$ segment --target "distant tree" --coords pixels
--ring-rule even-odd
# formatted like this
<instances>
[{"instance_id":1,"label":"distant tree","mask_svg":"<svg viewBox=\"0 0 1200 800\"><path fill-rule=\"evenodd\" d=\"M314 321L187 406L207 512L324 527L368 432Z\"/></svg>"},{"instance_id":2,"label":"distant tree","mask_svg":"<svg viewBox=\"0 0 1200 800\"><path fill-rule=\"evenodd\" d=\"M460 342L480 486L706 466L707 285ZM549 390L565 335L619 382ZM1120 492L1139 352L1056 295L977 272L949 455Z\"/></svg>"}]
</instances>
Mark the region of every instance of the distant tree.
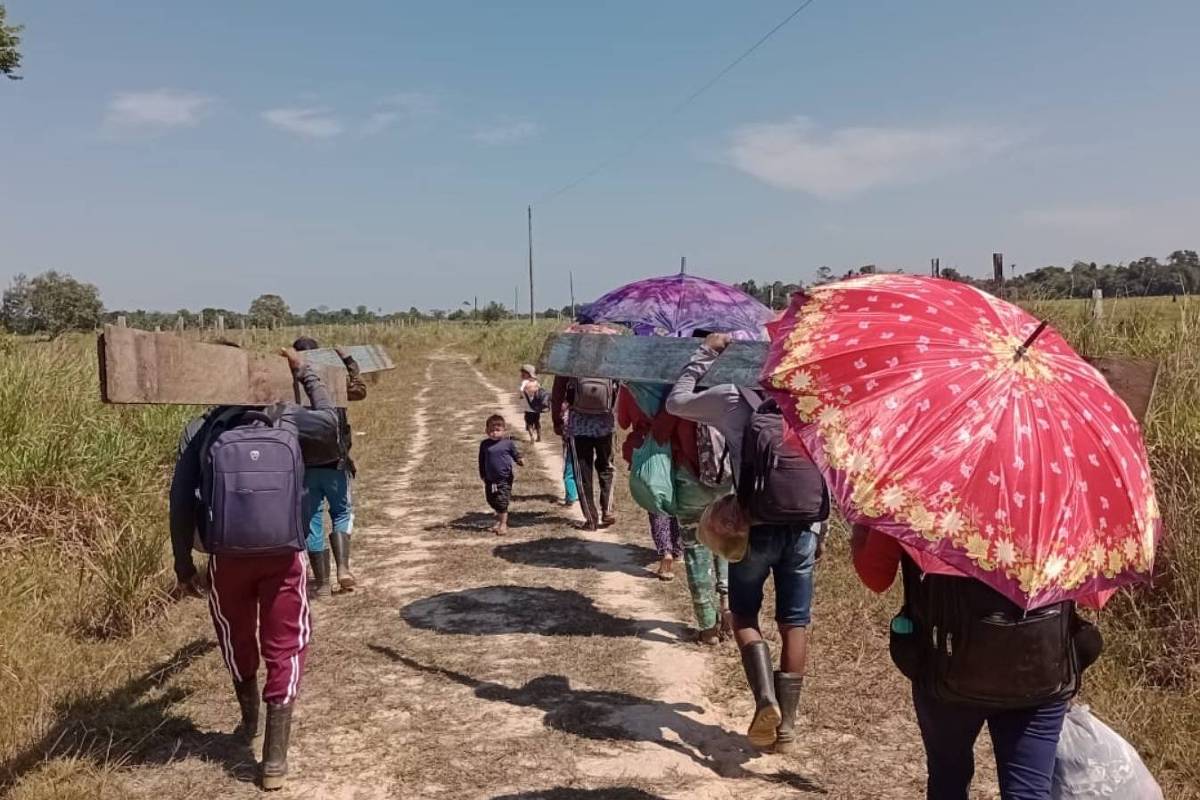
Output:
<instances>
[{"instance_id":1,"label":"distant tree","mask_svg":"<svg viewBox=\"0 0 1200 800\"><path fill-rule=\"evenodd\" d=\"M826 265L822 265L817 271L818 283L826 283L832 280L834 274L832 268Z\"/></svg>"},{"instance_id":2,"label":"distant tree","mask_svg":"<svg viewBox=\"0 0 1200 800\"><path fill-rule=\"evenodd\" d=\"M940 275L943 279L962 282L966 280L962 274L957 269L947 267L940 270Z\"/></svg>"},{"instance_id":3,"label":"distant tree","mask_svg":"<svg viewBox=\"0 0 1200 800\"><path fill-rule=\"evenodd\" d=\"M448 315L446 310L440 309L431 309L430 316L435 320L445 320Z\"/></svg>"},{"instance_id":4,"label":"distant tree","mask_svg":"<svg viewBox=\"0 0 1200 800\"><path fill-rule=\"evenodd\" d=\"M448 314L447 319L451 321L460 321L469 317L469 313L462 309L456 309Z\"/></svg>"},{"instance_id":5,"label":"distant tree","mask_svg":"<svg viewBox=\"0 0 1200 800\"><path fill-rule=\"evenodd\" d=\"M101 321L103 308L98 289L93 285L80 282L69 276L52 270L30 279L18 274L0 302L0 309L5 327L17 333L45 333L54 338L70 330L93 330Z\"/></svg>"},{"instance_id":6,"label":"distant tree","mask_svg":"<svg viewBox=\"0 0 1200 800\"><path fill-rule=\"evenodd\" d=\"M21 42L20 33L24 30L22 25L8 25L6 21L6 10L3 4L0 4L0 74L4 75L11 80L18 80L22 77L15 73L21 62L21 54L18 48Z\"/></svg>"},{"instance_id":7,"label":"distant tree","mask_svg":"<svg viewBox=\"0 0 1200 800\"><path fill-rule=\"evenodd\" d=\"M280 296L273 294L262 294L251 303L248 313L249 321L257 327L270 327L274 324L284 325L290 321L291 314L288 305Z\"/></svg>"},{"instance_id":8,"label":"distant tree","mask_svg":"<svg viewBox=\"0 0 1200 800\"><path fill-rule=\"evenodd\" d=\"M30 301L30 282L24 274L18 274L14 278L0 301L0 324L10 332L23 335L33 333L33 325Z\"/></svg>"},{"instance_id":9,"label":"distant tree","mask_svg":"<svg viewBox=\"0 0 1200 800\"><path fill-rule=\"evenodd\" d=\"M491 301L480 313L481 318L489 325L500 320L507 318L509 314L508 310L504 305L500 304L495 301Z\"/></svg>"}]
</instances>

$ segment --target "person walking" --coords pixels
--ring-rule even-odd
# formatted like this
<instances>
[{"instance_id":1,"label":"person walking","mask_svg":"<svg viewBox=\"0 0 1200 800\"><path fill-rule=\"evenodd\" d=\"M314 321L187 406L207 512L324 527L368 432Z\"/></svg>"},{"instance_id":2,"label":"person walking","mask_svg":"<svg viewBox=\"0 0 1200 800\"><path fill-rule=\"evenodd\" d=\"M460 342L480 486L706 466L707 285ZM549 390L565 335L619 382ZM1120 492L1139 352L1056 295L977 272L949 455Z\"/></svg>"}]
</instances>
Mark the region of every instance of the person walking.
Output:
<instances>
[{"instance_id":1,"label":"person walking","mask_svg":"<svg viewBox=\"0 0 1200 800\"><path fill-rule=\"evenodd\" d=\"M669 393L665 407L670 414L715 428L726 441L739 496L717 501L722 513L713 518L730 530L748 528L748 547L743 559L729 565L729 601L735 639L739 647L745 673L757 706L747 734L754 746L786 753L794 749L796 716L806 668L814 573L819 547L817 521L776 523L753 521L746 507L761 484L754 473L756 458L745 459L746 430L754 420L760 397L729 383L699 391L696 386L731 340L729 334L708 334ZM773 576L776 596L776 621L782 642L780 670L774 670L769 645L763 638L758 620L767 576ZM828 496L822 498L827 514Z\"/></svg>"},{"instance_id":2,"label":"person walking","mask_svg":"<svg viewBox=\"0 0 1200 800\"><path fill-rule=\"evenodd\" d=\"M557 376L553 385L551 404L557 433L568 440L575 480L584 517L583 529L592 531L615 524L616 518L612 508L614 475L613 448L615 425L614 410L618 388L617 382L604 378L569 378ZM564 411L569 413L570 433L560 424ZM598 499L596 493L596 482L600 484Z\"/></svg>"},{"instance_id":3,"label":"person walking","mask_svg":"<svg viewBox=\"0 0 1200 800\"><path fill-rule=\"evenodd\" d=\"M728 616L728 585L729 565L726 560L713 554L697 537L695 524L686 524L668 514L648 512L652 540L660 558L657 573L661 580L672 580L675 560L682 557L697 627L697 642L708 645L715 645L732 633ZM674 417L662 410L652 418L645 412L635 397L634 384L620 387L617 405L617 421L620 427L631 432L624 439L622 454L627 464L632 465L634 451L650 437L669 441L673 470L687 470L690 475L698 477L701 470L697 427L694 423Z\"/></svg>"},{"instance_id":4,"label":"person walking","mask_svg":"<svg viewBox=\"0 0 1200 800\"><path fill-rule=\"evenodd\" d=\"M1002 800L1050 800L1058 741L1071 700L1079 690L1081 673L1097 659L1103 646L1099 631L1076 614L1072 601L1028 612L990 588L947 565L922 556L922 569L896 538L856 524L851 537L852 561L862 582L876 594L888 591L898 572L903 576L904 605L892 622L890 648L894 662L912 682L912 699L927 759L927 800L967 800L974 772L974 744L985 723L990 731ZM936 652L928 632L942 630L939 640L960 642L964 675L941 674L933 665ZM1025 691L1030 680L1052 675L1051 690ZM967 686L980 695L989 694L989 702L949 696ZM973 627L984 636L956 635ZM1006 694L1011 702L997 702Z\"/></svg>"},{"instance_id":5,"label":"person walking","mask_svg":"<svg viewBox=\"0 0 1200 800\"><path fill-rule=\"evenodd\" d=\"M332 594L330 555L332 551L339 588L343 591L351 591L357 582L350 568L351 541L354 519L352 482L356 476L356 466L350 455L353 436L346 408L338 408L339 434L339 447L336 460L320 464L305 464L305 514L308 524L307 550L313 576L309 591L314 598ZM347 370L347 397L351 402L366 399L367 389L356 361L342 348L334 348ZM292 346L298 352L319 349L318 341L309 337L299 337ZM328 505L332 528L327 547L324 527L324 509Z\"/></svg>"},{"instance_id":6,"label":"person walking","mask_svg":"<svg viewBox=\"0 0 1200 800\"><path fill-rule=\"evenodd\" d=\"M240 734L252 742L259 736L260 703L265 701L267 709L260 780L264 789L280 789L285 781L293 705L299 690L312 630L306 587L305 532L302 510L304 460L337 454L339 421L331 397L318 376L293 349L284 351L295 378L311 401L311 409L290 403L265 408L218 406L188 423L182 435L169 495L170 523L177 596L208 594L209 608L222 655L232 678L241 713ZM207 576L202 578L193 561L193 545L209 554ZM267 677L260 695L257 672L264 661Z\"/></svg>"}]
</instances>

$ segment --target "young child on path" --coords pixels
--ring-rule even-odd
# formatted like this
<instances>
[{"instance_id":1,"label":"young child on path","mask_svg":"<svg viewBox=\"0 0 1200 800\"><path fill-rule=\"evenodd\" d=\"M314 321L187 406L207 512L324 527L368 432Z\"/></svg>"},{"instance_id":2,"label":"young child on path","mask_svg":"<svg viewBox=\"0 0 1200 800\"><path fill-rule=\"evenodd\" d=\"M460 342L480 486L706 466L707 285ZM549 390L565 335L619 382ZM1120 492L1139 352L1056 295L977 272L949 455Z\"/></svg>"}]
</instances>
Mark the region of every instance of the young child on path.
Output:
<instances>
[{"instance_id":1,"label":"young child on path","mask_svg":"<svg viewBox=\"0 0 1200 800\"><path fill-rule=\"evenodd\" d=\"M498 536L507 532L508 511L514 479L514 464L525 466L515 442L506 436L507 430L504 418L495 413L487 419L485 427L487 436L480 444L478 460L479 474L485 486L485 494L488 505L497 513L497 524L490 529Z\"/></svg>"},{"instance_id":2,"label":"young child on path","mask_svg":"<svg viewBox=\"0 0 1200 800\"><path fill-rule=\"evenodd\" d=\"M521 379L520 392L523 405L525 426L531 442L541 442L541 416L547 409L549 404L547 392L540 386L535 367L529 363L521 366Z\"/></svg>"}]
</instances>

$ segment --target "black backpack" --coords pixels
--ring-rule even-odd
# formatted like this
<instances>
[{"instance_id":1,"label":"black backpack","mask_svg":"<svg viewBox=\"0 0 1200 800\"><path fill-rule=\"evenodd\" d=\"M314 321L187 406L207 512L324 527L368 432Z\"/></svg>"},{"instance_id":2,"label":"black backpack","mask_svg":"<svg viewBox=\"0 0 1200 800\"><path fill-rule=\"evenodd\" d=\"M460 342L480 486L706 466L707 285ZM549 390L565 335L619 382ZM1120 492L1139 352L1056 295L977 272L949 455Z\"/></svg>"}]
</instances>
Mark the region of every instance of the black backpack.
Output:
<instances>
[{"instance_id":1,"label":"black backpack","mask_svg":"<svg viewBox=\"0 0 1200 800\"><path fill-rule=\"evenodd\" d=\"M739 388L743 398L754 410L743 432L740 472L736 485L739 502L756 523L779 524L810 524L825 521L830 513L830 501L827 489L819 470L799 443L785 439L785 422L778 404L772 399L765 400L753 390Z\"/></svg>"},{"instance_id":2,"label":"black backpack","mask_svg":"<svg viewBox=\"0 0 1200 800\"><path fill-rule=\"evenodd\" d=\"M977 579L924 573L905 555L902 560L905 601L900 617L893 621L889 647L893 660L904 675L939 701L998 710L1022 709L1071 698L1079 691L1082 673L1098 656L1103 645L1098 629L1077 615L1073 601L1065 601L1027 611ZM906 618L911 622L911 631L898 630L897 620Z\"/></svg>"}]
</instances>

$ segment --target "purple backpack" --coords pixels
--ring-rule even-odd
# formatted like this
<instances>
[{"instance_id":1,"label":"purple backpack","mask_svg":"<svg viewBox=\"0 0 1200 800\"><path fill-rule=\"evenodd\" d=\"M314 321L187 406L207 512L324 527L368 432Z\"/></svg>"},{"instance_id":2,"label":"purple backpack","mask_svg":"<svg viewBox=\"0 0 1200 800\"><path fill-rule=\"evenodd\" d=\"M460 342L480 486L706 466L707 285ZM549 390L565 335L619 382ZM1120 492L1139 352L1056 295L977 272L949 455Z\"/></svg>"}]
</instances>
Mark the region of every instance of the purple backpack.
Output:
<instances>
[{"instance_id":1,"label":"purple backpack","mask_svg":"<svg viewBox=\"0 0 1200 800\"><path fill-rule=\"evenodd\" d=\"M201 452L201 497L205 515L202 540L207 553L251 556L283 554L302 550L306 547L302 511L304 464L298 437L294 431L280 427L261 411L230 409L215 419Z\"/></svg>"}]
</instances>

